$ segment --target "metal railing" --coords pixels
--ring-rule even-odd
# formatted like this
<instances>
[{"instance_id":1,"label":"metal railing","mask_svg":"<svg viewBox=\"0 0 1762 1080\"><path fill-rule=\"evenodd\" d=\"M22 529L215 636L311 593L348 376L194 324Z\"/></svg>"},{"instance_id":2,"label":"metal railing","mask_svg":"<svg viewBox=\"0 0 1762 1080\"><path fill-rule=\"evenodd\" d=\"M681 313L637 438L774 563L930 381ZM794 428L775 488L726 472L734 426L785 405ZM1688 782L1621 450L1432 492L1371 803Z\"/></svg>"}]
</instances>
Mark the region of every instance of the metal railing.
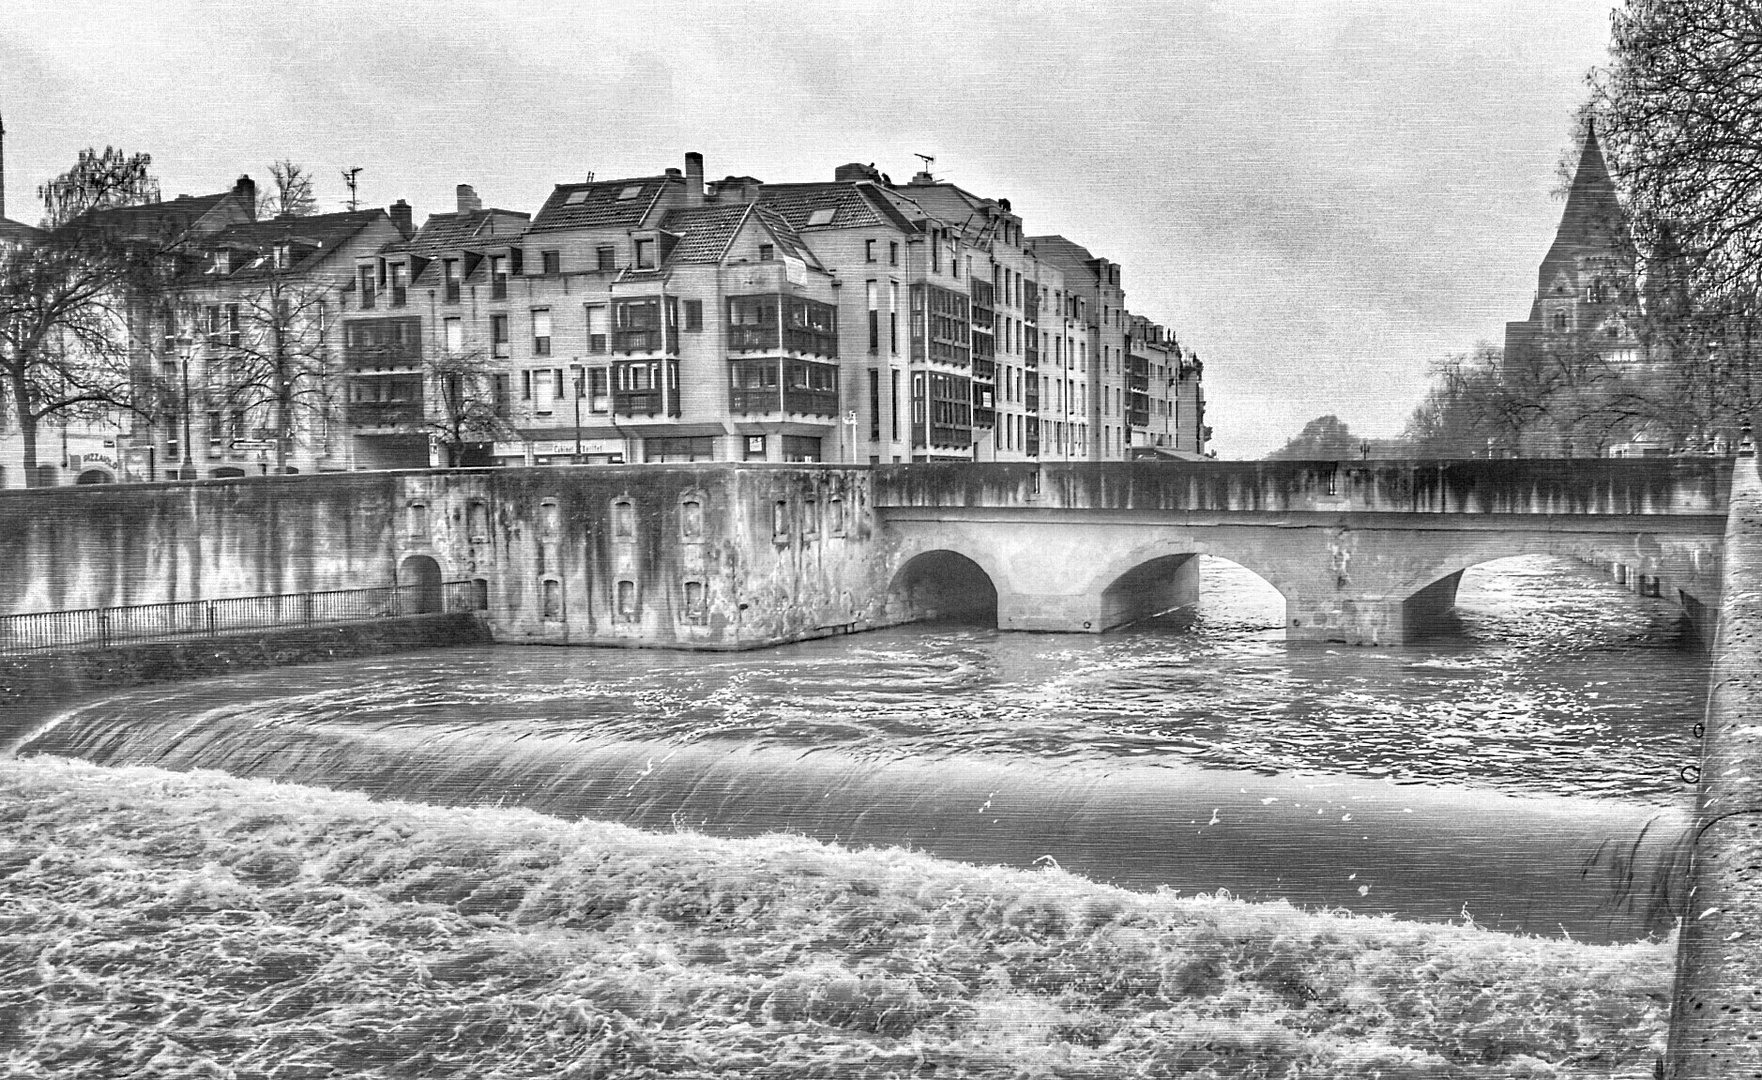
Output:
<instances>
[{"instance_id":1,"label":"metal railing","mask_svg":"<svg viewBox=\"0 0 1762 1080\"><path fill-rule=\"evenodd\" d=\"M178 601L163 603L0 615L0 655L70 648L103 647L118 643L210 637L245 631L371 620L405 615L479 610L482 598L469 580L430 584L391 585L349 589Z\"/></svg>"}]
</instances>

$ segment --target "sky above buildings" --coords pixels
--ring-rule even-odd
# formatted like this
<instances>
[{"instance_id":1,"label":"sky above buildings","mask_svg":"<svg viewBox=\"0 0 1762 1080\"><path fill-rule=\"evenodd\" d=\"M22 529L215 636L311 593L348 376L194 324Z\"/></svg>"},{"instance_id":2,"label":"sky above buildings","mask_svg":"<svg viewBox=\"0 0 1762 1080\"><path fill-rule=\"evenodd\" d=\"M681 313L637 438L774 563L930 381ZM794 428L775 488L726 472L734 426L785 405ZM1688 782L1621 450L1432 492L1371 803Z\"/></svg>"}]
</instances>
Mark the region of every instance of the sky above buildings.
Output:
<instances>
[{"instance_id":1,"label":"sky above buildings","mask_svg":"<svg viewBox=\"0 0 1762 1080\"><path fill-rule=\"evenodd\" d=\"M455 184L473 183L488 205L535 212L555 183L655 174L701 151L709 177L746 173L774 183L829 178L840 162L872 162L902 183L932 154L935 174L984 196L1010 199L1030 235L1059 232L1123 266L1129 308L1169 327L1204 359L1215 447L1223 457L1261 457L1318 415L1336 413L1362 435L1393 436L1426 389L1430 363L1482 341L1502 342L1504 321L1526 317L1537 272L1560 215L1561 159L1570 156L1585 72L1606 57L1610 0L1346 0L964 3L947 0L544 4L508 1L390 4L10 1L0 49L6 216L36 222L36 187L91 145L151 152L164 196L222 191L242 172L267 182L269 162L288 157L312 169L323 209L343 208L342 167L358 166L363 205L411 201L418 217L453 208Z\"/></svg>"}]
</instances>

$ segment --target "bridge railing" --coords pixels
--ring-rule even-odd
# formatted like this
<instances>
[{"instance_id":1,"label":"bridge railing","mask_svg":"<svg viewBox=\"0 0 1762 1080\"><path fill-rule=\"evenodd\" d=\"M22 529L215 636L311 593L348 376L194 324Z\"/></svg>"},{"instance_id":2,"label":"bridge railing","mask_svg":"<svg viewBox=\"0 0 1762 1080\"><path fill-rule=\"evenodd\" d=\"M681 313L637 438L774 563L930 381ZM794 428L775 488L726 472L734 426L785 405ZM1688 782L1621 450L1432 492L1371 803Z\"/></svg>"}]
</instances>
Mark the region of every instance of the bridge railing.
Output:
<instances>
[{"instance_id":1,"label":"bridge railing","mask_svg":"<svg viewBox=\"0 0 1762 1080\"><path fill-rule=\"evenodd\" d=\"M103 647L118 643L199 638L246 631L362 621L422 613L468 611L480 606L471 581L452 581L433 585L412 584L191 600L148 604L0 615L0 655L72 648Z\"/></svg>"}]
</instances>

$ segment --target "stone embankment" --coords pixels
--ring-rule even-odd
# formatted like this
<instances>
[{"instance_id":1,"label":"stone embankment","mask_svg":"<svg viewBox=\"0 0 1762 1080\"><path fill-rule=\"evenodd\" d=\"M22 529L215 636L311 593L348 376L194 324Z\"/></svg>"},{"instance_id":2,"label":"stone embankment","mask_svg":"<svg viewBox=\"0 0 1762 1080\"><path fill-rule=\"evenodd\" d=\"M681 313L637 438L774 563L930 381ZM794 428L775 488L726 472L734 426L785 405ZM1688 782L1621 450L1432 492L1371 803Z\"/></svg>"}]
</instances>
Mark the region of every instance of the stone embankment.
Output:
<instances>
[{"instance_id":1,"label":"stone embankment","mask_svg":"<svg viewBox=\"0 0 1762 1080\"><path fill-rule=\"evenodd\" d=\"M1725 552L1726 572L1703 745L1691 872L1692 889L1679 949L1678 972L1671 1024L1669 1076L1683 1080L1762 1078L1762 483L1753 460L1741 461L1733 480Z\"/></svg>"}]
</instances>

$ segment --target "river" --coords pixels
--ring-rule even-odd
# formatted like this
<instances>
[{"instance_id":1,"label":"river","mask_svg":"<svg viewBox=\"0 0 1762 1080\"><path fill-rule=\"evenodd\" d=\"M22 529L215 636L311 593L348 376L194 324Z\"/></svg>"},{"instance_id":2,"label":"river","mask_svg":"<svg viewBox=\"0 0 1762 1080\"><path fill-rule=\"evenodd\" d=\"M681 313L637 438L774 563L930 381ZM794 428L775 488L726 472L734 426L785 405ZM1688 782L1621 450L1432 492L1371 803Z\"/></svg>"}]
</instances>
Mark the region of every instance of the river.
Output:
<instances>
[{"instance_id":1,"label":"river","mask_svg":"<svg viewBox=\"0 0 1762 1080\"><path fill-rule=\"evenodd\" d=\"M1127 886L1212 890L1420 918L1470 917L1499 928L1616 938L1660 930L1664 909L1645 902L1668 890L1690 788L1680 770L1693 761L1707 669L1667 603L1631 595L1579 563L1537 557L1497 561L1464 574L1451 633L1406 648L1286 647L1279 595L1240 566L1206 558L1200 605L1106 635L1024 635L962 625L917 625L736 655L519 647L442 650L127 691L62 712L23 749L112 763L199 767L455 804L523 804L548 812L744 835L783 827L842 843L910 843L950 857L1031 865L1045 860Z\"/></svg>"}]
</instances>

